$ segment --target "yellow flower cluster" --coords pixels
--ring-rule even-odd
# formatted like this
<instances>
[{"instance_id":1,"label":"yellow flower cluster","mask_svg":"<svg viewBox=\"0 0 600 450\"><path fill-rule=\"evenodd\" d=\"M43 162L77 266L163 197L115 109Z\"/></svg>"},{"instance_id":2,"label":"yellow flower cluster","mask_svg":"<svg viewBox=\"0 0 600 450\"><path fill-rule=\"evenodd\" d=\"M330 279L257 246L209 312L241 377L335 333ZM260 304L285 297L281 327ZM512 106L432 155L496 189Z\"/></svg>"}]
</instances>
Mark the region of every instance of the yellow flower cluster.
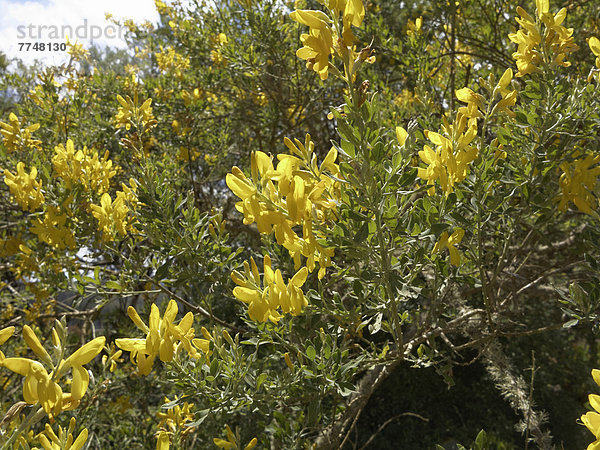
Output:
<instances>
[{"instance_id":1,"label":"yellow flower cluster","mask_svg":"<svg viewBox=\"0 0 600 450\"><path fill-rule=\"evenodd\" d=\"M14 196L15 200L21 207L25 211L34 211L40 207L44 202L44 196L42 192L42 181L36 181L38 171L34 166L28 175L25 171L25 164L18 161L16 175L7 170L4 170L5 182L8 186L11 194Z\"/></svg>"},{"instance_id":2,"label":"yellow flower cluster","mask_svg":"<svg viewBox=\"0 0 600 450\"><path fill-rule=\"evenodd\" d=\"M157 416L160 420L159 425L158 423L159 430L156 435L158 439L157 446L157 450L168 450L170 446L171 436L178 432L181 437L183 438L192 432L195 427L186 426L186 423L194 420L194 416L191 411L194 406L193 403L184 402L182 406L176 405L166 410L166 412L158 412ZM168 404L170 401L166 396L163 401Z\"/></svg>"},{"instance_id":3,"label":"yellow flower cluster","mask_svg":"<svg viewBox=\"0 0 600 450\"><path fill-rule=\"evenodd\" d=\"M517 98L517 91L508 89L509 86L513 77L513 71L509 67L504 73L500 79L493 93L493 97L499 95L500 99L493 109L491 114L493 115L495 111L500 112L506 112L511 117L515 118L515 113L510 108L515 106Z\"/></svg>"},{"instance_id":4,"label":"yellow flower cluster","mask_svg":"<svg viewBox=\"0 0 600 450\"><path fill-rule=\"evenodd\" d=\"M516 19L521 27L516 33L509 34L509 39L518 45L517 52L513 53L513 57L516 61L518 72L516 76L520 77L538 70L539 65L543 62L550 63L569 68L570 62L564 60L568 54L578 50L578 46L574 42L572 27L568 29L561 25L565 19L567 14L566 8L562 8L555 16L549 12L549 0L536 0L536 17L534 18L521 8L517 6L517 12L521 17Z\"/></svg>"},{"instance_id":5,"label":"yellow flower cluster","mask_svg":"<svg viewBox=\"0 0 600 450\"><path fill-rule=\"evenodd\" d=\"M213 62L216 67L223 67L227 65L227 60L222 54L222 49L228 42L227 36L223 33L219 33L217 36L211 39L213 48L210 53L210 58Z\"/></svg>"},{"instance_id":6,"label":"yellow flower cluster","mask_svg":"<svg viewBox=\"0 0 600 450\"><path fill-rule=\"evenodd\" d=\"M117 95L117 100L121 106L118 109L115 121L117 128L125 127L128 131L132 125L144 128L154 126L156 122L153 115L151 106L152 100L151 98L146 99L140 106L137 92L135 92L133 101L128 95L125 99L121 95Z\"/></svg>"},{"instance_id":7,"label":"yellow flower cluster","mask_svg":"<svg viewBox=\"0 0 600 450\"><path fill-rule=\"evenodd\" d=\"M143 322L134 307L130 306L128 310L128 315L137 327L146 334L146 338L122 338L115 341L116 345L123 350L131 353L131 360L137 364L139 374L147 375L151 372L154 361L157 356L164 362L172 361L174 356L182 345L191 357L198 358L202 356L196 349L200 349L204 354L209 355L209 343L212 338L206 329L201 329L205 339L194 338L195 331L193 327L193 313L189 312L182 318L178 324L173 323L179 310L175 301L170 299L162 319L158 308L155 304L151 305L148 326Z\"/></svg>"},{"instance_id":8,"label":"yellow flower cluster","mask_svg":"<svg viewBox=\"0 0 600 450\"><path fill-rule=\"evenodd\" d=\"M284 142L292 154L279 154L277 168L274 169L271 158L261 151L253 152L251 159L251 179L248 179L238 167L233 167L232 172L226 176L226 183L233 193L243 201L236 203L236 209L244 214L244 223L248 225L256 222L259 232L263 234L274 233L278 244L286 248L294 260L296 271L301 265L301 256L307 257L306 266L311 273L314 269L317 260L320 267L318 275L319 279L324 278L326 267L331 266L331 258L334 254L334 249L325 247L317 241L323 236L313 229L313 222L323 224L335 217L340 191L339 183L333 177L339 177L339 168L335 161L337 157L337 150L332 147L319 167L314 150L314 144L307 133L304 144L295 138L295 143L285 137ZM295 225L302 228L302 239L294 230Z\"/></svg>"},{"instance_id":9,"label":"yellow flower cluster","mask_svg":"<svg viewBox=\"0 0 600 450\"><path fill-rule=\"evenodd\" d=\"M44 450L80 450L84 445L88 436L88 432L87 427L83 429L76 439L74 439L73 434L76 422L75 418L71 418L68 429L64 430L60 425L58 428L58 436L49 424L46 424L44 432L40 433L38 436L40 443Z\"/></svg>"},{"instance_id":10,"label":"yellow flower cluster","mask_svg":"<svg viewBox=\"0 0 600 450\"><path fill-rule=\"evenodd\" d=\"M514 117L515 113L510 108L516 104L517 96L517 91L508 89L513 77L513 72L510 68L505 70L497 85L494 87L490 101L493 102L496 98L500 98L491 111L491 115L497 112L506 112L510 117ZM471 120L482 118L486 107L486 98L466 87L456 91L456 96L458 100L467 104L467 106L463 106L458 109L458 113L462 114Z\"/></svg>"},{"instance_id":11,"label":"yellow flower cluster","mask_svg":"<svg viewBox=\"0 0 600 450\"><path fill-rule=\"evenodd\" d=\"M593 433L596 438L596 440L587 447L587 450L600 450L600 396L595 394L590 394L588 398L590 404L595 411L590 411L581 416L581 420L586 427ZM596 369L592 369L592 376L596 384L600 387L600 370Z\"/></svg>"},{"instance_id":12,"label":"yellow flower cluster","mask_svg":"<svg viewBox=\"0 0 600 450\"><path fill-rule=\"evenodd\" d=\"M435 192L434 182L438 180L446 196L453 192L454 185L464 180L468 173L468 166L477 156L478 152L476 148L470 145L477 134L477 125L476 121L459 112L456 117L454 122L451 126L444 118L445 125L441 128L446 136L426 130L425 135L436 147L435 151L426 144L423 151L419 151L419 157L428 167L418 169L418 176L422 179L427 180L428 184L432 186L427 192L432 196Z\"/></svg>"},{"instance_id":13,"label":"yellow flower cluster","mask_svg":"<svg viewBox=\"0 0 600 450\"><path fill-rule=\"evenodd\" d=\"M61 249L67 248L74 249L76 245L74 235L66 226L67 214L60 214L59 208L49 205L45 213L43 221L39 219L34 219L34 224L31 230L42 241L56 248Z\"/></svg>"},{"instance_id":14,"label":"yellow flower cluster","mask_svg":"<svg viewBox=\"0 0 600 450\"><path fill-rule=\"evenodd\" d=\"M113 167L113 164L109 157L108 149L100 159L97 151L88 150L85 146L79 150L75 150L73 141L69 139L66 144L66 147L61 144L55 147L55 154L52 161L56 177L61 177L64 181L68 189L71 189L74 183L81 184L87 191L97 191L99 195L108 191L110 184L110 179L117 174L118 167Z\"/></svg>"},{"instance_id":15,"label":"yellow flower cluster","mask_svg":"<svg viewBox=\"0 0 600 450\"><path fill-rule=\"evenodd\" d=\"M308 275L308 269L302 266L286 285L280 270L272 271L270 256L264 255L264 273L262 282L257 266L253 258L248 262L244 262L245 271L244 275L234 270L232 274L232 279L238 286L233 289L234 296L248 305L248 314L251 319L260 322L270 320L276 324L283 316L278 312L279 307L283 313L290 313L294 315L299 315L308 303L301 289Z\"/></svg>"},{"instance_id":16,"label":"yellow flower cluster","mask_svg":"<svg viewBox=\"0 0 600 450\"><path fill-rule=\"evenodd\" d=\"M90 206L92 214L98 221L98 228L103 234L103 239L108 240L112 239L115 235L115 231L122 236L126 235L128 231L134 231L133 226L133 222L130 217L130 212L137 204L137 197L136 193L137 183L132 179L130 179L130 187L122 183L122 191L117 191L114 202L109 193L104 193L100 200L100 205L93 204Z\"/></svg>"},{"instance_id":17,"label":"yellow flower cluster","mask_svg":"<svg viewBox=\"0 0 600 450\"><path fill-rule=\"evenodd\" d=\"M423 21L422 15L415 20L416 21L409 20L407 24L407 29L406 34L409 36L421 35L422 33L422 19Z\"/></svg>"},{"instance_id":18,"label":"yellow flower cluster","mask_svg":"<svg viewBox=\"0 0 600 450\"><path fill-rule=\"evenodd\" d=\"M198 148L194 147L189 149L185 147L180 147L178 152L177 159L184 162L194 161L199 157L202 155L202 154Z\"/></svg>"},{"instance_id":19,"label":"yellow flower cluster","mask_svg":"<svg viewBox=\"0 0 600 450\"><path fill-rule=\"evenodd\" d=\"M156 58L159 69L164 72L170 71L174 71L175 76L180 79L183 77L183 71L188 69L190 65L190 61L189 57L184 57L179 54L171 47L165 50L164 50L161 44L160 48L160 52L156 53Z\"/></svg>"},{"instance_id":20,"label":"yellow flower cluster","mask_svg":"<svg viewBox=\"0 0 600 450\"><path fill-rule=\"evenodd\" d=\"M449 236L448 231L444 231L441 235L432 252L433 254L437 253L441 253L444 249L448 249L450 256L450 260L451 264L458 267L460 264L460 254L455 245L461 242L464 236L464 231L462 228L458 228Z\"/></svg>"},{"instance_id":21,"label":"yellow flower cluster","mask_svg":"<svg viewBox=\"0 0 600 450\"><path fill-rule=\"evenodd\" d=\"M588 214L592 214L592 210L597 208L598 202L593 193L595 188L598 175L600 175L600 166L590 167L600 162L600 155L588 155L584 158L579 158L574 161L574 168L567 162L563 162L560 166L563 172L559 180L559 185L561 189L558 208L561 211L566 211L569 201L573 202L581 212Z\"/></svg>"},{"instance_id":22,"label":"yellow flower cluster","mask_svg":"<svg viewBox=\"0 0 600 450\"><path fill-rule=\"evenodd\" d=\"M184 102L185 107L186 106L190 106L191 105L193 101L197 101L199 100L204 96L205 92L198 88L194 88L191 92L191 93L185 89L181 91L181 97Z\"/></svg>"},{"instance_id":23,"label":"yellow flower cluster","mask_svg":"<svg viewBox=\"0 0 600 450\"><path fill-rule=\"evenodd\" d=\"M32 139L32 133L39 129L40 125L38 123L23 128L18 118L14 113L10 113L9 118L9 123L0 122L0 132L4 138L4 142L9 154L19 149L26 148L38 148L42 141Z\"/></svg>"},{"instance_id":24,"label":"yellow flower cluster","mask_svg":"<svg viewBox=\"0 0 600 450\"><path fill-rule=\"evenodd\" d=\"M324 1L336 22L341 14L343 27L341 37L338 32L339 26L328 15L321 11L309 10L296 10L289 15L293 20L309 27L309 34L302 34L300 39L304 46L295 53L300 58L306 60L306 67L318 73L321 79L325 80L328 76L329 62L329 56L336 52L343 60L356 39L350 26L360 27L364 18L365 12L362 0L330 0Z\"/></svg>"},{"instance_id":25,"label":"yellow flower cluster","mask_svg":"<svg viewBox=\"0 0 600 450\"><path fill-rule=\"evenodd\" d=\"M87 390L90 378L88 372L83 366L92 361L103 349L105 342L105 336L98 337L85 344L67 358L55 363L53 359L42 345L35 333L29 326L25 325L23 329L23 337L29 348L40 358L41 362L27 358L17 357L6 358L0 351L0 366L12 371L25 377L23 388L23 397L25 402L32 405L39 404L51 419L63 411L76 409ZM72 368L71 393L64 393L58 382L67 372ZM52 331L52 341L55 349L64 349L64 343L59 334L64 336L64 330L58 333L55 326ZM0 330L0 344L4 343L14 332L14 326ZM62 355L62 351L57 354Z\"/></svg>"},{"instance_id":26,"label":"yellow flower cluster","mask_svg":"<svg viewBox=\"0 0 600 450\"><path fill-rule=\"evenodd\" d=\"M216 438L213 439L214 444L218 447L227 450L242 450L236 436L228 425L226 425L227 440ZM250 450L256 446L258 442L257 438L253 438L243 449L244 450Z\"/></svg>"}]
</instances>

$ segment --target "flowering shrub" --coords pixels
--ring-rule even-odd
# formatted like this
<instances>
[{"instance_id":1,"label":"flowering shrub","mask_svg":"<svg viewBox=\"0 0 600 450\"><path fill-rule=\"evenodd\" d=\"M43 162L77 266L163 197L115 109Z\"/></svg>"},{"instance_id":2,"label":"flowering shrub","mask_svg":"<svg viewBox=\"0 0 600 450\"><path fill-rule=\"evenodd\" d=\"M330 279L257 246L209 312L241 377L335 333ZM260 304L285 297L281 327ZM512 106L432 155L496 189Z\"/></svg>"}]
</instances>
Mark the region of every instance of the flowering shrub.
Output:
<instances>
[{"instance_id":1,"label":"flowering shrub","mask_svg":"<svg viewBox=\"0 0 600 450\"><path fill-rule=\"evenodd\" d=\"M517 2L411 2L339 0L283 2L226 0L193 6L186 2L156 2L160 23L126 23L131 53L99 53L69 42L70 61L63 66L6 72L0 81L10 91L1 128L0 325L0 447L25 449L136 448L383 448L387 445L415 448L475 439L472 448L552 447L553 443L579 447L590 444L584 425L599 437L598 413L584 411L582 396L591 385L587 372L598 364L595 335L600 320L599 235L600 155L598 7L590 2L562 8L546 0L517 7ZM498 389L496 394L472 386L460 403L424 400L436 395L428 367L459 390L463 365L487 371L482 383ZM480 417L470 406L491 403L501 396L520 419L513 433L514 414ZM418 369L418 388L399 391ZM461 412L462 427L449 427L454 410ZM383 407L375 401L383 391L389 400ZM598 395L588 401L598 411ZM402 410L393 411L399 396Z\"/></svg>"}]
</instances>

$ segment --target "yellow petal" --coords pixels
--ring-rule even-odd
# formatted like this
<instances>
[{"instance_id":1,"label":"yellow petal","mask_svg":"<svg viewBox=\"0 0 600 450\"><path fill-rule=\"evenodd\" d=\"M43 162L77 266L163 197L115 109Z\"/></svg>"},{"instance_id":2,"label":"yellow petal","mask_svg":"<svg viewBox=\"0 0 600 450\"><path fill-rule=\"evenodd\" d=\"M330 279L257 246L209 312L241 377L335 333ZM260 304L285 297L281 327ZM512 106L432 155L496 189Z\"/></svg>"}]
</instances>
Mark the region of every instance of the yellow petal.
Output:
<instances>
[{"instance_id":1,"label":"yellow petal","mask_svg":"<svg viewBox=\"0 0 600 450\"><path fill-rule=\"evenodd\" d=\"M336 148L332 147L326 156L321 165L321 171L325 170L329 170L333 174L337 173L337 168L335 164L335 160L337 159L338 153Z\"/></svg>"},{"instance_id":2,"label":"yellow petal","mask_svg":"<svg viewBox=\"0 0 600 450\"><path fill-rule=\"evenodd\" d=\"M210 341L205 339L204 339L197 338L192 340L193 345L205 353L208 353L210 349Z\"/></svg>"},{"instance_id":3,"label":"yellow petal","mask_svg":"<svg viewBox=\"0 0 600 450\"><path fill-rule=\"evenodd\" d=\"M85 344L80 348L73 353L67 360L67 362L73 365L77 365L81 366L87 364L92 360L101 352L104 347L106 339L104 336L100 336Z\"/></svg>"},{"instance_id":4,"label":"yellow petal","mask_svg":"<svg viewBox=\"0 0 600 450\"><path fill-rule=\"evenodd\" d=\"M451 264L458 267L460 264L460 254L458 250L454 247L449 245L448 249L450 254L450 260Z\"/></svg>"},{"instance_id":5,"label":"yellow petal","mask_svg":"<svg viewBox=\"0 0 600 450\"><path fill-rule=\"evenodd\" d=\"M600 412L600 396L595 394L590 394L588 397L589 402L592 407L598 412Z\"/></svg>"},{"instance_id":6,"label":"yellow petal","mask_svg":"<svg viewBox=\"0 0 600 450\"><path fill-rule=\"evenodd\" d=\"M9 327L3 328L0 332L0 345L4 344L13 334L15 329L14 325Z\"/></svg>"},{"instance_id":7,"label":"yellow petal","mask_svg":"<svg viewBox=\"0 0 600 450\"><path fill-rule=\"evenodd\" d=\"M244 449L245 450L250 450L256 446L257 444L257 438L255 437L248 443Z\"/></svg>"},{"instance_id":8,"label":"yellow petal","mask_svg":"<svg viewBox=\"0 0 600 450\"><path fill-rule=\"evenodd\" d=\"M122 338L114 340L116 345L123 350L131 352L144 352L146 347L146 339Z\"/></svg>"},{"instance_id":9,"label":"yellow petal","mask_svg":"<svg viewBox=\"0 0 600 450\"><path fill-rule=\"evenodd\" d=\"M88 432L87 428L84 428L72 445L70 449L71 450L79 450L82 448L86 441L88 437Z\"/></svg>"},{"instance_id":10,"label":"yellow petal","mask_svg":"<svg viewBox=\"0 0 600 450\"><path fill-rule=\"evenodd\" d=\"M50 356L40 342L35 333L27 324L23 328L23 336L27 344L36 355L47 361L52 361Z\"/></svg>"},{"instance_id":11,"label":"yellow petal","mask_svg":"<svg viewBox=\"0 0 600 450\"><path fill-rule=\"evenodd\" d=\"M214 437L213 442L217 447L227 449L225 450L230 450L235 448L233 443L224 440L219 438L215 438Z\"/></svg>"},{"instance_id":12,"label":"yellow petal","mask_svg":"<svg viewBox=\"0 0 600 450\"><path fill-rule=\"evenodd\" d=\"M344 12L344 19L348 21L353 25L359 28L364 18L365 12L364 6L362 0L347 0Z\"/></svg>"},{"instance_id":13,"label":"yellow petal","mask_svg":"<svg viewBox=\"0 0 600 450\"><path fill-rule=\"evenodd\" d=\"M56 447L53 447L51 443L48 439L44 434L40 434L38 437L40 443L44 449L45 450L52 450Z\"/></svg>"},{"instance_id":14,"label":"yellow petal","mask_svg":"<svg viewBox=\"0 0 600 450\"><path fill-rule=\"evenodd\" d=\"M408 133L407 132L403 127L399 126L397 126L395 132L396 130L396 136L400 146L404 146L407 138Z\"/></svg>"},{"instance_id":15,"label":"yellow petal","mask_svg":"<svg viewBox=\"0 0 600 450\"><path fill-rule=\"evenodd\" d=\"M35 365L38 365L43 368L43 366L38 362L30 359L17 357L11 358L5 358L3 361L3 366L10 370L23 376L27 376L30 372L30 368Z\"/></svg>"},{"instance_id":16,"label":"yellow petal","mask_svg":"<svg viewBox=\"0 0 600 450\"><path fill-rule=\"evenodd\" d=\"M133 306L129 306L127 311L128 315L137 327L145 333L149 333L149 329L148 327L142 320L137 312Z\"/></svg>"},{"instance_id":17,"label":"yellow petal","mask_svg":"<svg viewBox=\"0 0 600 450\"><path fill-rule=\"evenodd\" d=\"M174 349L173 342L170 335L168 335L159 343L159 352L160 360L164 362L168 362L172 360L174 353Z\"/></svg>"},{"instance_id":18,"label":"yellow petal","mask_svg":"<svg viewBox=\"0 0 600 450\"><path fill-rule=\"evenodd\" d=\"M231 174L227 174L226 179L226 183L233 193L237 196L243 200L251 196L256 192L256 188L238 177Z\"/></svg>"},{"instance_id":19,"label":"yellow petal","mask_svg":"<svg viewBox=\"0 0 600 450\"><path fill-rule=\"evenodd\" d=\"M170 442L168 433L164 432L161 432L158 437L157 443L156 450L169 450L170 446Z\"/></svg>"},{"instance_id":20,"label":"yellow petal","mask_svg":"<svg viewBox=\"0 0 600 450\"><path fill-rule=\"evenodd\" d=\"M163 321L162 321L165 326L168 325L172 324L178 312L178 309L177 304L175 300L171 299L169 302L163 317Z\"/></svg>"},{"instance_id":21,"label":"yellow petal","mask_svg":"<svg viewBox=\"0 0 600 450\"><path fill-rule=\"evenodd\" d=\"M327 27L327 23L331 21L325 13L321 11L309 10L296 10L291 13L290 16L293 20L309 27L318 29Z\"/></svg>"},{"instance_id":22,"label":"yellow petal","mask_svg":"<svg viewBox=\"0 0 600 450\"><path fill-rule=\"evenodd\" d=\"M237 286L239 287L234 288L233 292L235 297L242 301L246 303L250 303L256 301L259 297L259 292L254 289L246 288Z\"/></svg>"},{"instance_id":23,"label":"yellow petal","mask_svg":"<svg viewBox=\"0 0 600 450\"><path fill-rule=\"evenodd\" d=\"M580 417L584 425L597 437L599 436L600 432L600 414L590 411Z\"/></svg>"},{"instance_id":24,"label":"yellow petal","mask_svg":"<svg viewBox=\"0 0 600 450\"><path fill-rule=\"evenodd\" d=\"M513 78L513 72L511 68L507 68L509 69L506 69L499 81L498 85L501 89L505 89Z\"/></svg>"},{"instance_id":25,"label":"yellow petal","mask_svg":"<svg viewBox=\"0 0 600 450\"><path fill-rule=\"evenodd\" d=\"M293 277L291 281L292 286L300 287L303 285L307 278L308 272L308 268L304 267L298 271Z\"/></svg>"},{"instance_id":26,"label":"yellow petal","mask_svg":"<svg viewBox=\"0 0 600 450\"><path fill-rule=\"evenodd\" d=\"M71 394L73 400L81 400L85 394L87 390L89 383L90 378L88 373L86 369L81 366L73 366L73 374Z\"/></svg>"},{"instance_id":27,"label":"yellow petal","mask_svg":"<svg viewBox=\"0 0 600 450\"><path fill-rule=\"evenodd\" d=\"M160 324L160 313L157 305L153 303L151 306L151 310L149 318L149 324L150 332L154 331L158 331Z\"/></svg>"},{"instance_id":28,"label":"yellow petal","mask_svg":"<svg viewBox=\"0 0 600 450\"><path fill-rule=\"evenodd\" d=\"M263 176L269 171L273 170L273 167L271 159L268 155L260 151L256 151L255 156L257 168L260 175Z\"/></svg>"},{"instance_id":29,"label":"yellow petal","mask_svg":"<svg viewBox=\"0 0 600 450\"><path fill-rule=\"evenodd\" d=\"M596 56L600 56L600 40L594 36L593 36L589 38L588 43L591 50Z\"/></svg>"},{"instance_id":30,"label":"yellow petal","mask_svg":"<svg viewBox=\"0 0 600 450\"><path fill-rule=\"evenodd\" d=\"M193 324L194 318L194 314L190 311L182 318L178 325L181 330L182 330L183 334L186 334L191 328Z\"/></svg>"}]
</instances>

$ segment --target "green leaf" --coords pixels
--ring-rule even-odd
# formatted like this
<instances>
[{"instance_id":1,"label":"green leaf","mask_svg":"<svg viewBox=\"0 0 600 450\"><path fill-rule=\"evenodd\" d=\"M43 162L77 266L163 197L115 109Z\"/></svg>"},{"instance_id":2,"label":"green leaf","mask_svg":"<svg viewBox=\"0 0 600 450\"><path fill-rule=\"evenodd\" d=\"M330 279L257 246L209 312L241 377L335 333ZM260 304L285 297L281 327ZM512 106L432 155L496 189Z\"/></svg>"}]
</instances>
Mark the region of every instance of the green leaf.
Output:
<instances>
[{"instance_id":1,"label":"green leaf","mask_svg":"<svg viewBox=\"0 0 600 450\"><path fill-rule=\"evenodd\" d=\"M155 277L158 281L163 279L167 276L169 268L170 267L172 263L172 259L170 257L166 262L159 267L156 272Z\"/></svg>"},{"instance_id":2,"label":"green leaf","mask_svg":"<svg viewBox=\"0 0 600 450\"><path fill-rule=\"evenodd\" d=\"M306 355L311 361L315 359L316 355L316 351L314 347L311 344L306 350Z\"/></svg>"},{"instance_id":3,"label":"green leaf","mask_svg":"<svg viewBox=\"0 0 600 450\"><path fill-rule=\"evenodd\" d=\"M369 233L369 225L370 221L365 221L354 237L354 242L357 243L362 243L367 237Z\"/></svg>"},{"instance_id":4,"label":"green leaf","mask_svg":"<svg viewBox=\"0 0 600 450\"><path fill-rule=\"evenodd\" d=\"M486 448L487 442L487 436L485 431L481 430L478 434L475 440L475 443L476 449L480 450L484 450Z\"/></svg>"},{"instance_id":5,"label":"green leaf","mask_svg":"<svg viewBox=\"0 0 600 450\"><path fill-rule=\"evenodd\" d=\"M119 291L121 290L121 286L119 282L112 280L110 280L105 283L106 288L114 290Z\"/></svg>"},{"instance_id":6,"label":"green leaf","mask_svg":"<svg viewBox=\"0 0 600 450\"><path fill-rule=\"evenodd\" d=\"M267 378L268 377L267 373L263 372L264 373L260 373L256 379L256 390L257 388L257 391Z\"/></svg>"}]
</instances>

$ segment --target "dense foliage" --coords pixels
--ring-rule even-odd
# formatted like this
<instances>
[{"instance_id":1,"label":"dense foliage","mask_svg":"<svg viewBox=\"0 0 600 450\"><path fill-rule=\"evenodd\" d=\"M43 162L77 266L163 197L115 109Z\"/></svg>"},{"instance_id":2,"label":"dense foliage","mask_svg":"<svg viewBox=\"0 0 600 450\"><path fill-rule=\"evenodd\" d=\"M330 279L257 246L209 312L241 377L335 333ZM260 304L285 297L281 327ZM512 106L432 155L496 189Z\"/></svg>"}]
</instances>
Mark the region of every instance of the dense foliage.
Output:
<instances>
[{"instance_id":1,"label":"dense foliage","mask_svg":"<svg viewBox=\"0 0 600 450\"><path fill-rule=\"evenodd\" d=\"M125 22L129 51L101 51L69 43L69 62L59 67L22 67L0 61L1 110L0 255L0 445L4 448L265 448L461 448L580 448L597 438L588 448L600 448L600 413L600 396L587 393L600 390L599 362L600 284L599 176L600 172L600 5L594 2L488 0L439 2L374 0L157 2L160 24Z\"/></svg>"}]
</instances>

